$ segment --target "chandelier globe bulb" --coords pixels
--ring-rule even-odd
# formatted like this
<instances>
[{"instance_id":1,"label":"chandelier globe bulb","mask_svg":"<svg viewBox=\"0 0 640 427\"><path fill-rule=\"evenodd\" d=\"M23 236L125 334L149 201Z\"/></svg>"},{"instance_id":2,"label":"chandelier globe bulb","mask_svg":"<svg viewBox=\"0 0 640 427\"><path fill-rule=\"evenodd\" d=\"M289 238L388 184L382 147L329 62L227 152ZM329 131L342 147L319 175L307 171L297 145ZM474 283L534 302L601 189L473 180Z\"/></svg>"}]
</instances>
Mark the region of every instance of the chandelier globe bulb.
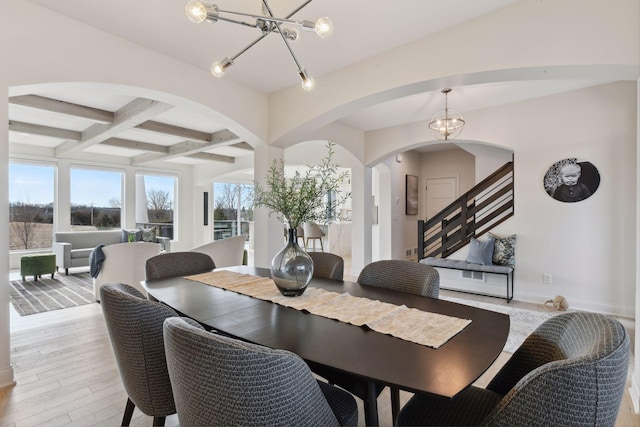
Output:
<instances>
[{"instance_id":1,"label":"chandelier globe bulb","mask_svg":"<svg viewBox=\"0 0 640 427\"><path fill-rule=\"evenodd\" d=\"M216 62L214 62L211 66L210 70L212 75L219 78L224 76L226 70L229 66L233 64L233 62L230 58L226 57L222 61Z\"/></svg>"},{"instance_id":2,"label":"chandelier globe bulb","mask_svg":"<svg viewBox=\"0 0 640 427\"><path fill-rule=\"evenodd\" d=\"M314 30L320 38L326 38L332 35L333 29L333 24L330 18L326 17L322 17L315 21Z\"/></svg>"},{"instance_id":3,"label":"chandelier globe bulb","mask_svg":"<svg viewBox=\"0 0 640 427\"><path fill-rule=\"evenodd\" d=\"M187 16L190 21L196 23L200 23L206 20L207 16L207 10L205 5L201 2L196 0L192 0L186 4L185 11Z\"/></svg>"}]
</instances>

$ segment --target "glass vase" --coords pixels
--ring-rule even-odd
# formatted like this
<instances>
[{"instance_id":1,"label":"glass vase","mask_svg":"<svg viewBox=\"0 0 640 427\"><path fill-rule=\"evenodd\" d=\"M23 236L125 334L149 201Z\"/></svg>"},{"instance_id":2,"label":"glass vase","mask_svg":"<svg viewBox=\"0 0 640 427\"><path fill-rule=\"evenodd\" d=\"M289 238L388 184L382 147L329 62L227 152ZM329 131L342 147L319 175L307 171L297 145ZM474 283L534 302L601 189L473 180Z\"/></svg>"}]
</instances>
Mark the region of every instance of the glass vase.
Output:
<instances>
[{"instance_id":1,"label":"glass vase","mask_svg":"<svg viewBox=\"0 0 640 427\"><path fill-rule=\"evenodd\" d=\"M306 251L297 244L297 230L295 229L288 229L288 241L284 248L276 254L271 263L271 276L279 290L284 296L297 296L302 294L305 290L313 275L314 268L313 261Z\"/></svg>"}]
</instances>

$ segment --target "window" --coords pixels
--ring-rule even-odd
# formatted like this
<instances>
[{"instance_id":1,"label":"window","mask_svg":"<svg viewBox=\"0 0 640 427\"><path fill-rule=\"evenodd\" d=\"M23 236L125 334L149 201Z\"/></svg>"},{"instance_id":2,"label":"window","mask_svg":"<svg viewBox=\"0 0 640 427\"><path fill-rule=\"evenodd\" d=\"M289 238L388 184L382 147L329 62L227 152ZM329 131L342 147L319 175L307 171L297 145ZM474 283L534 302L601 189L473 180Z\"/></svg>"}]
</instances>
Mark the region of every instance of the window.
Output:
<instances>
[{"instance_id":1,"label":"window","mask_svg":"<svg viewBox=\"0 0 640 427\"><path fill-rule=\"evenodd\" d=\"M156 227L157 235L171 238L172 241L176 239L174 231L174 211L176 200L177 177L173 176L141 174L136 174L136 227L149 228Z\"/></svg>"},{"instance_id":2,"label":"window","mask_svg":"<svg viewBox=\"0 0 640 427\"><path fill-rule=\"evenodd\" d=\"M117 229L121 227L122 187L123 176L121 172L75 168L71 168L70 172L71 230Z\"/></svg>"},{"instance_id":3,"label":"window","mask_svg":"<svg viewBox=\"0 0 640 427\"><path fill-rule=\"evenodd\" d=\"M218 240L242 234L249 236L249 222L253 220L253 185L234 183L214 183L214 187L213 191L214 195L214 240Z\"/></svg>"},{"instance_id":4,"label":"window","mask_svg":"<svg viewBox=\"0 0 640 427\"><path fill-rule=\"evenodd\" d=\"M9 198L10 220L10 250L23 250L51 248L52 243L54 216L54 196L55 168L51 166L15 163L11 162L9 166Z\"/></svg>"}]
</instances>

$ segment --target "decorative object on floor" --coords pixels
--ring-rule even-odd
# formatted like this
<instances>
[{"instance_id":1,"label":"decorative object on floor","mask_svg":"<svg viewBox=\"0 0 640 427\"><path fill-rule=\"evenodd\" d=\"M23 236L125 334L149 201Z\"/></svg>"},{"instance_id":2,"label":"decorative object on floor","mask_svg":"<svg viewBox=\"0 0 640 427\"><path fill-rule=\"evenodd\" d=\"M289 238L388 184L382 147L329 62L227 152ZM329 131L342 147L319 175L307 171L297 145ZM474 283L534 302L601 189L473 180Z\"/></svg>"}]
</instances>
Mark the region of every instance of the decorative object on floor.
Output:
<instances>
[{"instance_id":1,"label":"decorative object on floor","mask_svg":"<svg viewBox=\"0 0 640 427\"><path fill-rule=\"evenodd\" d=\"M530 334L541 324L545 321L561 313L558 312L537 311L514 307L488 303L445 296L440 295L440 299L454 302L510 315L510 329L508 338L503 351L513 353L521 344L526 338Z\"/></svg>"},{"instance_id":2,"label":"decorative object on floor","mask_svg":"<svg viewBox=\"0 0 640 427\"><path fill-rule=\"evenodd\" d=\"M285 175L284 161L280 159L274 161L265 177L266 187L258 181L254 181L254 207L267 207L270 214L275 214L288 230L288 241L284 249L275 256L271 264L272 278L280 290L286 289L285 295L293 296L302 294L313 274L313 268L308 269L308 262L312 263L311 258L297 245L296 228L306 222L317 223L336 216L335 213L337 206L341 205L350 194L343 195L341 183L348 178L348 171L341 172L337 164L333 163L333 142L329 141L327 145L328 152L318 165L308 166L304 176L298 169L291 178ZM335 197L324 197L331 192Z\"/></svg>"},{"instance_id":3,"label":"decorative object on floor","mask_svg":"<svg viewBox=\"0 0 640 427\"><path fill-rule=\"evenodd\" d=\"M289 19L313 0L306 0L284 18L278 18L274 16L267 0L262 0L262 15L255 15L250 13L222 10L216 5L208 6L199 1L195 0L187 2L186 11L188 19L195 23L224 21L256 28L260 31L261 35L233 56L224 58L221 62L215 62L211 67L211 73L217 77L222 77L229 66L241 55L271 33L278 33L281 37L289 52L297 68L298 73L302 81L302 89L307 90L312 90L316 84L299 62L289 42L296 41L299 36L297 29L281 27L284 25L292 25L307 31L313 31L321 38L325 38L331 35L333 28L332 22L327 16L314 21L303 20L299 21ZM255 21L250 22L241 19L241 17L251 18Z\"/></svg>"},{"instance_id":4,"label":"decorative object on floor","mask_svg":"<svg viewBox=\"0 0 640 427\"><path fill-rule=\"evenodd\" d=\"M55 279L43 278L38 281L28 281L14 280L10 281L10 302L21 317L39 313L87 304L94 302L93 289L93 283L89 272L78 274L73 274L66 276L58 275Z\"/></svg>"},{"instance_id":5,"label":"decorative object on floor","mask_svg":"<svg viewBox=\"0 0 640 427\"><path fill-rule=\"evenodd\" d=\"M544 305L545 309L549 310L566 311L568 307L568 302L565 297L561 296L562 295L557 295L552 299L545 302Z\"/></svg>"},{"instance_id":6,"label":"decorative object on floor","mask_svg":"<svg viewBox=\"0 0 640 427\"><path fill-rule=\"evenodd\" d=\"M55 254L34 254L30 255L25 255L20 258L20 275L22 276L22 280L25 281L27 275L33 275L35 281L44 274L50 274L53 280L56 269L56 258Z\"/></svg>"},{"instance_id":7,"label":"decorative object on floor","mask_svg":"<svg viewBox=\"0 0 640 427\"><path fill-rule=\"evenodd\" d=\"M448 94L453 90L449 88L445 88L441 91L445 96L445 108L436 112L432 117L429 123L429 127L436 138L442 140L452 139L458 136L461 132L465 124L465 122L460 112L454 109L448 109Z\"/></svg>"},{"instance_id":8,"label":"decorative object on floor","mask_svg":"<svg viewBox=\"0 0 640 427\"><path fill-rule=\"evenodd\" d=\"M596 167L588 161L580 161L576 158L567 158L554 163L548 170L545 175L543 183L546 192L553 198L562 202L572 203L584 200L592 196L598 188L600 183L600 175Z\"/></svg>"}]
</instances>

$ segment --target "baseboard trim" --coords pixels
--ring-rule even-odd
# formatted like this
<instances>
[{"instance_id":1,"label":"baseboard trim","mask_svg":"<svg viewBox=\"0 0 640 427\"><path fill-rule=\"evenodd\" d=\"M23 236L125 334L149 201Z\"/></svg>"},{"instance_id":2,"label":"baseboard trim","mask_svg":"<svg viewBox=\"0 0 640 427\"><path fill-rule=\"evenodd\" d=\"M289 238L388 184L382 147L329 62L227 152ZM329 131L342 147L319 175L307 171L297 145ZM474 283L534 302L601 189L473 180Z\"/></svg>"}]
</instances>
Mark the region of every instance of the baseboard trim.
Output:
<instances>
[{"instance_id":1,"label":"baseboard trim","mask_svg":"<svg viewBox=\"0 0 640 427\"><path fill-rule=\"evenodd\" d=\"M568 301L570 310L571 309L594 312L616 316L620 316L630 318L635 318L635 306L626 306L608 304L581 299L566 296ZM519 292L516 285L514 299L519 301L540 304L544 303L544 301L552 298L551 294L546 295L526 292Z\"/></svg>"}]
</instances>

